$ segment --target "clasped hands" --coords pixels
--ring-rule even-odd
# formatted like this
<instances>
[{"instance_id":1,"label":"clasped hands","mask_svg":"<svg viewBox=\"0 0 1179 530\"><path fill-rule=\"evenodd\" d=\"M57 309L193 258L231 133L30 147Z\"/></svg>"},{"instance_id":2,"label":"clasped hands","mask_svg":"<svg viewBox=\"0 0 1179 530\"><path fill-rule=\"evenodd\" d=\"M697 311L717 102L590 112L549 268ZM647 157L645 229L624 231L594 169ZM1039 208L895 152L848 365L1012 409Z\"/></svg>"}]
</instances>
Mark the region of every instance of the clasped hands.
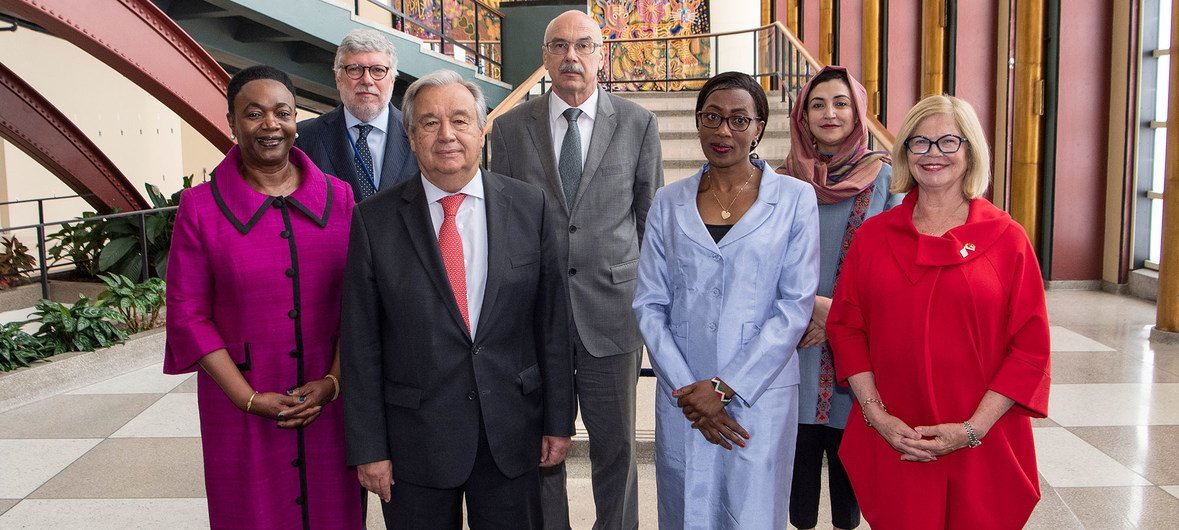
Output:
<instances>
[{"instance_id":1,"label":"clasped hands","mask_svg":"<svg viewBox=\"0 0 1179 530\"><path fill-rule=\"evenodd\" d=\"M677 399L677 405L688 420L692 422L691 427L700 431L703 437L711 443L721 446L730 451L734 444L744 448L750 436L747 431L727 413L710 380L702 380L673 391L671 395ZM726 387L726 395L732 396L732 391Z\"/></svg>"},{"instance_id":2,"label":"clasped hands","mask_svg":"<svg viewBox=\"0 0 1179 530\"><path fill-rule=\"evenodd\" d=\"M323 406L330 402L334 395L335 385L327 378L308 382L285 393L271 392L258 392L249 407L249 413L277 421L278 428L295 428L310 425L320 415Z\"/></svg>"},{"instance_id":3,"label":"clasped hands","mask_svg":"<svg viewBox=\"0 0 1179 530\"><path fill-rule=\"evenodd\" d=\"M871 424L893 449L899 452L901 460L915 462L931 462L939 457L968 446L967 435L961 423L948 423L929 426L910 427L901 419L875 407L871 407L872 413L866 415Z\"/></svg>"}]
</instances>

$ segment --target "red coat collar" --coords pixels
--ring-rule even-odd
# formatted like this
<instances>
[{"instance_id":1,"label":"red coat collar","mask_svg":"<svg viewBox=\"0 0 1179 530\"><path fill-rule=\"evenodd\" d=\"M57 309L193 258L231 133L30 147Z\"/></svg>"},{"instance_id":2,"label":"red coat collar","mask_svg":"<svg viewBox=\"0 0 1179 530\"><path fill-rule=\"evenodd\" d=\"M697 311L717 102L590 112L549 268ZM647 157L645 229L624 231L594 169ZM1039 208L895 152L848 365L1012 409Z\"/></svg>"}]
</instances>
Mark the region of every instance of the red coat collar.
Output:
<instances>
[{"instance_id":1,"label":"red coat collar","mask_svg":"<svg viewBox=\"0 0 1179 530\"><path fill-rule=\"evenodd\" d=\"M213 172L211 180L212 191L217 204L223 214L241 234L246 234L262 217L266 210L281 198L262 194L248 185L238 169L241 163L240 147L235 145ZM333 201L333 191L326 175L298 148L292 147L289 156L290 161L301 169L302 181L294 193L281 199L302 213L321 227L326 226Z\"/></svg>"},{"instance_id":2,"label":"red coat collar","mask_svg":"<svg viewBox=\"0 0 1179 530\"><path fill-rule=\"evenodd\" d=\"M907 194L901 205L880 216L883 220L887 219L886 237L898 264L912 282L916 283L929 268L959 265L973 260L987 253L999 236L1014 225L1009 215L984 199L970 200L968 217L965 223L948 231L939 238L918 233L912 221L913 213L919 190L915 188Z\"/></svg>"}]
</instances>

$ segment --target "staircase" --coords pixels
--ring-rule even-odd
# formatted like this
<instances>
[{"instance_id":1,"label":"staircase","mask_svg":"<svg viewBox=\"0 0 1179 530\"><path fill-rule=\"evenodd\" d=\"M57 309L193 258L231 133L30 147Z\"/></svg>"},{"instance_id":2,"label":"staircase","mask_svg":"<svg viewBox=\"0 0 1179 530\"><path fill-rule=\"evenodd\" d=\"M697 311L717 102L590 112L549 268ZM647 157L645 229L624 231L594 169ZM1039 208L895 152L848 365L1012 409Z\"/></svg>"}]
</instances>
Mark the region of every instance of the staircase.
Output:
<instances>
[{"instance_id":1,"label":"staircase","mask_svg":"<svg viewBox=\"0 0 1179 530\"><path fill-rule=\"evenodd\" d=\"M662 148L665 183L670 183L693 175L706 162L698 139L695 121L695 104L698 92L637 92L614 92L619 96L634 102L653 112L658 118ZM774 168L781 165L789 152L790 144L789 119L787 103L780 102L778 93L768 93L770 100L770 113L762 143L754 151Z\"/></svg>"}]
</instances>

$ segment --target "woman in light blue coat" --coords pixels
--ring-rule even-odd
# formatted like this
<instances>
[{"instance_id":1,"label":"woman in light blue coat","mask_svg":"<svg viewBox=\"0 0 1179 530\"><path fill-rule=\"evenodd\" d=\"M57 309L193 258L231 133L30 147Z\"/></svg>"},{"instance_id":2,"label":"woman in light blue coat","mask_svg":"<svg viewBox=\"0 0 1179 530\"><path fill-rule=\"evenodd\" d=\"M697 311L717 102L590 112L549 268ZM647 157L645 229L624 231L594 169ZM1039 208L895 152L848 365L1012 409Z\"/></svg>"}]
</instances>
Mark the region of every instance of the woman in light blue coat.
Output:
<instances>
[{"instance_id":1,"label":"woman in light blue coat","mask_svg":"<svg viewBox=\"0 0 1179 530\"><path fill-rule=\"evenodd\" d=\"M748 75L730 72L713 77L701 90L696 105L697 127L707 164L695 176L659 189L647 220L634 307L658 380L656 402L656 461L660 528L692 528L785 529L797 423L799 370L796 348L809 322L818 282L819 251L817 202L812 186L780 174L750 154L762 136L769 110L763 89Z\"/></svg>"}]
</instances>

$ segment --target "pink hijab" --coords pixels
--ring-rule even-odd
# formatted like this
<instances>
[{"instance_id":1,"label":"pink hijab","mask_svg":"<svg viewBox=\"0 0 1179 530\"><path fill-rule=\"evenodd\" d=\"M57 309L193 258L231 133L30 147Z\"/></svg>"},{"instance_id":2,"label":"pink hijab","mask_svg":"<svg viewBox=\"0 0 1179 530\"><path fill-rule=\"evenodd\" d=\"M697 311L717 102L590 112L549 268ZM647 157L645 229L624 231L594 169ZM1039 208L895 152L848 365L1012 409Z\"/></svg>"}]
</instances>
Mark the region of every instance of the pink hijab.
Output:
<instances>
[{"instance_id":1,"label":"pink hijab","mask_svg":"<svg viewBox=\"0 0 1179 530\"><path fill-rule=\"evenodd\" d=\"M801 88L791 114L791 151L783 165L776 170L780 173L787 174L811 184L814 188L820 204L832 204L854 197L874 182L883 164L892 162L889 153L881 151L868 151L867 114L867 96L865 88L841 66L827 66ZM807 120L808 101L813 82L819 75L828 71L842 72L851 90L854 107L857 118L852 131L829 161L822 161Z\"/></svg>"}]
</instances>

